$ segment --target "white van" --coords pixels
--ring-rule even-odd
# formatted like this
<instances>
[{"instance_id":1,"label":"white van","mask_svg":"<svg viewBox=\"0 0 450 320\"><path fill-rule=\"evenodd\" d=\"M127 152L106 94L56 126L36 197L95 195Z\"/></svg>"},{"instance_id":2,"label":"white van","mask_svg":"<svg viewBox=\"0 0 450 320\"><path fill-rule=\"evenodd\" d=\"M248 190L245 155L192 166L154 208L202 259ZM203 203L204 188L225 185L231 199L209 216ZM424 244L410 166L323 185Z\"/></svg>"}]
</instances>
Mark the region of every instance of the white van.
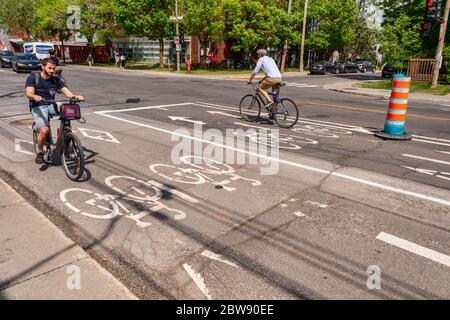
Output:
<instances>
[{"instance_id":1,"label":"white van","mask_svg":"<svg viewBox=\"0 0 450 320\"><path fill-rule=\"evenodd\" d=\"M28 43L24 43L23 46L23 51L24 53L28 53L35 54L38 59L42 60L46 58L50 57L49 51L53 49L54 50L55 48L52 42L30 42Z\"/></svg>"}]
</instances>

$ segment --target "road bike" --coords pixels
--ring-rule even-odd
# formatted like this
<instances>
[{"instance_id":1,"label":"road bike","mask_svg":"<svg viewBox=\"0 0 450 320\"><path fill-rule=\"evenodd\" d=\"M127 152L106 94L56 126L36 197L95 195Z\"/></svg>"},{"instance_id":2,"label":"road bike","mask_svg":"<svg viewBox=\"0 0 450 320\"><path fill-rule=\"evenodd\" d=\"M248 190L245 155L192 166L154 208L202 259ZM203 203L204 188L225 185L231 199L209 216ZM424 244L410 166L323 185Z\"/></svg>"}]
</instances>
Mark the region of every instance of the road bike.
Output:
<instances>
[{"instance_id":1,"label":"road bike","mask_svg":"<svg viewBox=\"0 0 450 320\"><path fill-rule=\"evenodd\" d=\"M82 145L78 137L72 132L71 121L77 120L84 125L85 119L81 117L80 106L75 99L69 99L67 104L62 101L47 100L38 103L41 105L46 104L52 104L59 117L60 122L60 126L57 130L57 140L54 144L51 127L43 148L44 163L47 165L53 165L54 155L56 154L61 156L61 161L63 169L68 178L74 181L78 181L83 175L85 168L85 157ZM38 153L38 143L37 141L38 133L35 128L35 124L33 121L33 141L35 152ZM49 114L48 119L49 124L53 116Z\"/></svg>"},{"instance_id":2,"label":"road bike","mask_svg":"<svg viewBox=\"0 0 450 320\"><path fill-rule=\"evenodd\" d=\"M269 119L275 121L281 128L291 128L297 123L299 115L298 107L292 99L285 98L281 98L279 92L280 92L280 88L286 85L286 83L281 83L273 88L273 92L268 94L272 96L274 102L268 110ZM240 113L243 119L250 122L254 122L260 117L261 111L261 106L265 105L264 99L259 92L258 89L262 81L263 80L253 83L254 94L247 94L240 100L239 109Z\"/></svg>"}]
</instances>

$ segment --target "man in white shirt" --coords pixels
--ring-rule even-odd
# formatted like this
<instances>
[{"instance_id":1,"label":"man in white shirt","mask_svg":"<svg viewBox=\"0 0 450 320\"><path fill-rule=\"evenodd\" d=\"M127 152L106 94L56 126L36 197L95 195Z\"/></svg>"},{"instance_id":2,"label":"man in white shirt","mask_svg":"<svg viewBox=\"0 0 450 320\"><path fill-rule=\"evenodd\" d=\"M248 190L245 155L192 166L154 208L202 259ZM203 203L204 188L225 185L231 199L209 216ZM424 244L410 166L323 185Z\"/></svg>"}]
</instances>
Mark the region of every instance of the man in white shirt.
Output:
<instances>
[{"instance_id":1,"label":"man in white shirt","mask_svg":"<svg viewBox=\"0 0 450 320\"><path fill-rule=\"evenodd\" d=\"M264 49L259 49L257 52L258 58L257 65L252 73L250 78L248 84L251 84L253 79L258 72L262 68L266 76L261 83L258 90L266 99L267 103L265 106L268 110L273 104L273 100L267 91L269 88L273 88L280 84L282 80L281 74L275 62L271 57L267 56L267 51Z\"/></svg>"}]
</instances>

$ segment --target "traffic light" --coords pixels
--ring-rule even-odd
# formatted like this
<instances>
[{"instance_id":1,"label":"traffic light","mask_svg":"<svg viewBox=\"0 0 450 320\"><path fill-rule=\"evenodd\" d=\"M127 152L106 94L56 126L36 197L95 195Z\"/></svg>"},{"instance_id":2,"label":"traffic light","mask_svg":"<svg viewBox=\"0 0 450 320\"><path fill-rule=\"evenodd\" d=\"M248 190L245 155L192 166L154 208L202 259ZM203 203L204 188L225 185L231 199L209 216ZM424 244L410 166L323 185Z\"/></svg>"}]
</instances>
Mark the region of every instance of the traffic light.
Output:
<instances>
[{"instance_id":1,"label":"traffic light","mask_svg":"<svg viewBox=\"0 0 450 320\"><path fill-rule=\"evenodd\" d=\"M424 37L428 37L431 29L432 27L432 23L427 21L424 21L422 24L421 36Z\"/></svg>"},{"instance_id":2,"label":"traffic light","mask_svg":"<svg viewBox=\"0 0 450 320\"><path fill-rule=\"evenodd\" d=\"M430 21L434 20L438 21L440 20L441 12L441 4L442 6L441 0L426 0L425 15L426 20Z\"/></svg>"},{"instance_id":3,"label":"traffic light","mask_svg":"<svg viewBox=\"0 0 450 320\"><path fill-rule=\"evenodd\" d=\"M179 25L179 38L180 44L183 43L184 43L184 25L185 24L181 23Z\"/></svg>"},{"instance_id":4,"label":"traffic light","mask_svg":"<svg viewBox=\"0 0 450 320\"><path fill-rule=\"evenodd\" d=\"M173 22L171 21L169 25L169 32L170 38L174 38L175 34L175 26Z\"/></svg>"}]
</instances>

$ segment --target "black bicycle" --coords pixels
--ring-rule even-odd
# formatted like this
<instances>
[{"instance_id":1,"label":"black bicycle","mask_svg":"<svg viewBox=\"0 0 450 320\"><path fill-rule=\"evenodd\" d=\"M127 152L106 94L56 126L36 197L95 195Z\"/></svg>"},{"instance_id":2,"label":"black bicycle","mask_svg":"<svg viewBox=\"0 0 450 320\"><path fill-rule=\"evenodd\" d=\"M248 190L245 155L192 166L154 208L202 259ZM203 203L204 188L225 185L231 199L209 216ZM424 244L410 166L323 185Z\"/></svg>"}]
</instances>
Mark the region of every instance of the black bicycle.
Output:
<instances>
[{"instance_id":1,"label":"black bicycle","mask_svg":"<svg viewBox=\"0 0 450 320\"><path fill-rule=\"evenodd\" d=\"M292 99L285 98L281 98L279 94L280 88L286 85L285 83L281 83L274 88L272 93L268 94L272 96L274 103L267 111L271 120L275 120L278 125L283 128L291 128L297 123L299 115L298 107ZM241 115L244 120L252 122L257 120L260 116L261 112L261 106L265 105L263 98L258 91L259 86L262 81L261 79L260 81L253 83L253 89L255 89L255 94L248 94L243 97L240 102L239 109Z\"/></svg>"},{"instance_id":2,"label":"black bicycle","mask_svg":"<svg viewBox=\"0 0 450 320\"><path fill-rule=\"evenodd\" d=\"M81 117L80 106L75 99L69 99L67 104L61 101L47 100L39 103L42 104L53 104L54 110L59 114L60 126L57 130L57 140L54 144L51 129L43 147L44 163L52 166L55 153L60 155L63 169L68 178L74 181L78 181L82 176L84 172L85 161L85 157L82 145L78 137L72 132L71 125L71 120L77 120L84 125L85 119ZM33 141L36 154L38 151L38 145L37 141L38 133L34 128L34 122L33 125ZM49 123L53 116L49 115L48 119Z\"/></svg>"}]
</instances>

